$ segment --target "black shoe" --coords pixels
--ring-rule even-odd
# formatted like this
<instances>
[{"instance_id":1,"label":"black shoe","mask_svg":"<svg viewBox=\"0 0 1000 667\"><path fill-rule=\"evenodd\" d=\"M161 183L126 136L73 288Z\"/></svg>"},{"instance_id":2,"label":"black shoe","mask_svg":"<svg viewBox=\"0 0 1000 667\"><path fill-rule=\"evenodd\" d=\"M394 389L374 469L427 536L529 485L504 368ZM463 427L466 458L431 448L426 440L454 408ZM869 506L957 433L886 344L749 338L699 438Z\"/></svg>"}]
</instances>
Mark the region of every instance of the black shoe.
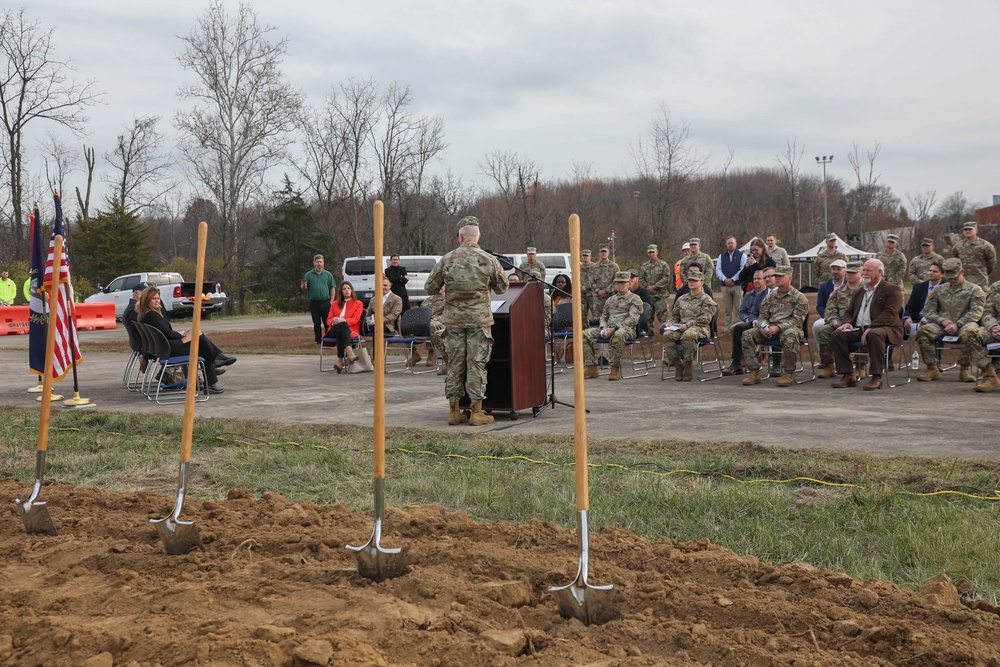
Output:
<instances>
[{"instance_id":1,"label":"black shoe","mask_svg":"<svg viewBox=\"0 0 1000 667\"><path fill-rule=\"evenodd\" d=\"M226 368L219 367L215 369L215 374L218 376L223 374L226 372Z\"/></svg>"},{"instance_id":2,"label":"black shoe","mask_svg":"<svg viewBox=\"0 0 1000 667\"><path fill-rule=\"evenodd\" d=\"M219 354L214 361L214 365L217 367L221 367L230 365L236 362L238 360L234 357L228 356L224 354Z\"/></svg>"},{"instance_id":3,"label":"black shoe","mask_svg":"<svg viewBox=\"0 0 1000 667\"><path fill-rule=\"evenodd\" d=\"M209 394L220 394L224 392L224 388L223 388L217 384L209 385L208 391L209 389Z\"/></svg>"}]
</instances>

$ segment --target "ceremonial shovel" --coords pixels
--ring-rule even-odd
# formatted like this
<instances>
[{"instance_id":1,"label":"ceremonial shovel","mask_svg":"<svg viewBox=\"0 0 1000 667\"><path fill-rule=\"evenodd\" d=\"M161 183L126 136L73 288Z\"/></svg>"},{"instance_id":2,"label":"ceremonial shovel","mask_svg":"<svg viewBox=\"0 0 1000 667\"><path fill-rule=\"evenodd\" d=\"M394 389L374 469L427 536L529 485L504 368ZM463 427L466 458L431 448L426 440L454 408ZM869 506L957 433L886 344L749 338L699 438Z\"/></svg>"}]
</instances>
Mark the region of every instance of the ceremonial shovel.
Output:
<instances>
[{"instance_id":1,"label":"ceremonial shovel","mask_svg":"<svg viewBox=\"0 0 1000 667\"><path fill-rule=\"evenodd\" d=\"M194 414L199 372L198 350L200 337L201 308L196 305L193 310L183 425L179 472L178 493L173 511L165 518L151 521L156 527L158 533L169 555L182 555L202 546L198 529L193 521L181 521L179 517L187 490L190 460L192 447ZM204 262L207 239L207 222L200 222L198 230L198 240L196 274L196 290L202 286L204 275Z\"/></svg>"},{"instance_id":2,"label":"ceremonial shovel","mask_svg":"<svg viewBox=\"0 0 1000 667\"><path fill-rule=\"evenodd\" d=\"M375 337L374 348L377 352L374 363L374 529L367 544L360 546L346 546L356 554L358 573L374 582L403 575L408 572L402 548L385 549L380 545L384 503L385 449L385 419L384 314L381 306L374 309L375 319ZM384 208L381 200L374 203L374 237L376 293L381 293L382 277Z\"/></svg>"},{"instance_id":3,"label":"ceremonial shovel","mask_svg":"<svg viewBox=\"0 0 1000 667\"><path fill-rule=\"evenodd\" d=\"M588 583L589 542L588 518L589 500L588 475L588 452L586 428L586 410L584 384L584 351L582 345L573 345L574 391L575 494L578 518L577 525L580 552L578 571L574 581L566 586L550 588L558 602L560 615L565 618L577 618L586 625L601 624L621 617L612 585L595 586ZM573 292L573 303L580 303L580 219L574 214L569 218ZM573 308L573 340L582 341L582 311L578 308Z\"/></svg>"},{"instance_id":4,"label":"ceremonial shovel","mask_svg":"<svg viewBox=\"0 0 1000 667\"><path fill-rule=\"evenodd\" d=\"M47 451L48 431L52 397L53 371L56 325L55 319L58 315L58 292L61 276L63 239L61 235L57 235L55 240L52 279L53 288L49 292L49 320L47 324L45 360L41 405L39 428L37 442L35 480L31 495L23 502L19 499L15 500L28 533L36 534L58 535L45 503L37 501L41 488Z\"/></svg>"}]
</instances>

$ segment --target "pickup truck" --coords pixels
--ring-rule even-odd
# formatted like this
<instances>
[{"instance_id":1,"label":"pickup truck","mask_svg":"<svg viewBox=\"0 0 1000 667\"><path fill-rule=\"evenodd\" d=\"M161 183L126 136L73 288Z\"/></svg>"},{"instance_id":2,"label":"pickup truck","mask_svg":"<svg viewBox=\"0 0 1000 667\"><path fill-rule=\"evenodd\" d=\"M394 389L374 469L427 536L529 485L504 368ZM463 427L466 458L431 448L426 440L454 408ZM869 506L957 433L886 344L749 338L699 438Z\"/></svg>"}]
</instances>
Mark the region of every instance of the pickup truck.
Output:
<instances>
[{"instance_id":1,"label":"pickup truck","mask_svg":"<svg viewBox=\"0 0 1000 667\"><path fill-rule=\"evenodd\" d=\"M155 285L160 289L161 307L166 318L192 315L195 302L196 286L194 282L184 282L182 274L171 272L143 272L116 277L108 286L98 285L98 292L84 300L88 303L99 302L114 302L116 310L116 318L120 320L132 294L132 286L144 282L148 285ZM222 308L229 300L218 283L206 281L205 286L213 291L207 293L203 291L199 295L203 316L206 317Z\"/></svg>"}]
</instances>

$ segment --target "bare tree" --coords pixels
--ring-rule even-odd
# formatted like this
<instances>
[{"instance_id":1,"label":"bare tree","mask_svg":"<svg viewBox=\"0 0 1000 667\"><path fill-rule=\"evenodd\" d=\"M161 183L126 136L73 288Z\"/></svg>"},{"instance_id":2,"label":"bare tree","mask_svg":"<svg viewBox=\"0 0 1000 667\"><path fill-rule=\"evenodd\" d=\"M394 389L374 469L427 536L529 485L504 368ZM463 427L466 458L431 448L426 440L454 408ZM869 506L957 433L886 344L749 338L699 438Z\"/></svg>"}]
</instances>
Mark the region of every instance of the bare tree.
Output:
<instances>
[{"instance_id":1,"label":"bare tree","mask_svg":"<svg viewBox=\"0 0 1000 667\"><path fill-rule=\"evenodd\" d=\"M190 34L180 38L185 46L177 59L185 69L195 74L197 83L180 86L178 93L180 99L194 101L192 106L175 114L174 125L180 131L179 145L195 176L211 192L219 207L222 221L218 238L224 269L231 271L238 268L242 260L243 246L252 231L243 227L254 199L265 197L264 189L267 172L286 157L287 134L294 129L303 96L285 82L279 67L287 49L287 40L269 41L269 35L275 28L261 25L252 6L242 2L234 16L228 14L221 0L213 0Z\"/></svg>"},{"instance_id":2,"label":"bare tree","mask_svg":"<svg viewBox=\"0 0 1000 667\"><path fill-rule=\"evenodd\" d=\"M115 188L108 199L124 209L134 211L154 205L172 187L168 182L172 162L163 150L164 136L156 127L161 117L150 115L133 118L133 123L117 136L114 150L104 155L105 160L111 165L112 171L104 180Z\"/></svg>"},{"instance_id":3,"label":"bare tree","mask_svg":"<svg viewBox=\"0 0 1000 667\"><path fill-rule=\"evenodd\" d=\"M494 238L516 244L518 234L521 242L527 245L535 244L542 216L539 198L541 188L540 179L540 171L534 162L528 158L519 156L516 152L496 150L486 157L486 161L479 163L480 173L490 179L497 188L499 210L495 212L498 231Z\"/></svg>"},{"instance_id":4,"label":"bare tree","mask_svg":"<svg viewBox=\"0 0 1000 667\"><path fill-rule=\"evenodd\" d=\"M858 237L863 244L867 231L869 218L877 204L876 200L878 195L877 187L880 174L875 174L874 165L881 149L880 144L876 141L874 149L866 151L866 160L862 160L857 142L853 142L853 150L848 155L848 159L855 174L858 184L851 194L852 209L850 213L849 224L856 223L858 227Z\"/></svg>"},{"instance_id":5,"label":"bare tree","mask_svg":"<svg viewBox=\"0 0 1000 667\"><path fill-rule=\"evenodd\" d=\"M799 218L799 184L801 173L800 164L805 151L805 145L797 146L797 137L793 139L786 139L786 150L775 158L786 181L789 209L791 211L793 247L799 247L799 240L798 236L800 227Z\"/></svg>"},{"instance_id":6,"label":"bare tree","mask_svg":"<svg viewBox=\"0 0 1000 667\"><path fill-rule=\"evenodd\" d=\"M932 211L936 203L936 191L931 190L927 190L921 193L907 194L906 196L911 208L911 217L916 223L923 224L927 223L930 219Z\"/></svg>"},{"instance_id":7,"label":"bare tree","mask_svg":"<svg viewBox=\"0 0 1000 667\"><path fill-rule=\"evenodd\" d=\"M63 194L65 180L68 175L76 170L73 150L63 141L49 131L40 143L39 148L43 158L45 178L50 190L57 193Z\"/></svg>"},{"instance_id":8,"label":"bare tree","mask_svg":"<svg viewBox=\"0 0 1000 667\"><path fill-rule=\"evenodd\" d=\"M85 195L81 194L79 187L75 188L79 209L80 218L84 221L90 221L89 213L93 182L93 178L96 162L95 150L84 145L83 150L86 166L87 164L86 177Z\"/></svg>"},{"instance_id":9,"label":"bare tree","mask_svg":"<svg viewBox=\"0 0 1000 667\"><path fill-rule=\"evenodd\" d=\"M337 125L340 129L340 139L343 143L343 158L337 167L343 186L343 195L348 205L347 222L355 243L356 254L361 255L368 242L370 226L361 223L368 220L367 196L372 186L372 180L368 170L370 160L365 148L373 128L380 119L376 84L370 79L363 81L349 79L347 83L340 86L341 99L331 97L330 103Z\"/></svg>"},{"instance_id":10,"label":"bare tree","mask_svg":"<svg viewBox=\"0 0 1000 667\"><path fill-rule=\"evenodd\" d=\"M15 251L26 256L26 239L22 217L23 203L23 135L25 127L36 121L48 121L79 132L88 120L83 110L99 101L102 95L94 80L78 84L69 74L74 71L69 60L56 58L53 43L53 30L27 18L23 9L4 11L0 29L0 114L5 136L3 155L8 163L5 169L8 178Z\"/></svg>"}]
</instances>

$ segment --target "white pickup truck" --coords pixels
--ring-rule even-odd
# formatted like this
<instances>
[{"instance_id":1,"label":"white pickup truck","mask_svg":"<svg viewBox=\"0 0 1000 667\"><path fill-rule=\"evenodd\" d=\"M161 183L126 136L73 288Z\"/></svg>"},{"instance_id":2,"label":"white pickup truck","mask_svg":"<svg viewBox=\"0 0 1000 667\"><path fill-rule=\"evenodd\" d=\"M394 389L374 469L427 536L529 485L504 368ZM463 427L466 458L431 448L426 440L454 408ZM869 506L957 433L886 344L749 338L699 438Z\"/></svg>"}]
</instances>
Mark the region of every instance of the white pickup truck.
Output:
<instances>
[{"instance_id":1,"label":"white pickup truck","mask_svg":"<svg viewBox=\"0 0 1000 667\"><path fill-rule=\"evenodd\" d=\"M101 302L114 302L116 310L116 318L121 318L132 294L132 288L139 283L156 286L160 289L161 307L166 317L179 317L192 315L196 299L196 286L194 282L184 282L182 274L171 272L143 272L116 277L108 286L98 285L98 292L85 299L86 303ZM203 316L207 316L221 309L228 300L219 283L206 282L202 290L198 290L198 300L201 305Z\"/></svg>"}]
</instances>

